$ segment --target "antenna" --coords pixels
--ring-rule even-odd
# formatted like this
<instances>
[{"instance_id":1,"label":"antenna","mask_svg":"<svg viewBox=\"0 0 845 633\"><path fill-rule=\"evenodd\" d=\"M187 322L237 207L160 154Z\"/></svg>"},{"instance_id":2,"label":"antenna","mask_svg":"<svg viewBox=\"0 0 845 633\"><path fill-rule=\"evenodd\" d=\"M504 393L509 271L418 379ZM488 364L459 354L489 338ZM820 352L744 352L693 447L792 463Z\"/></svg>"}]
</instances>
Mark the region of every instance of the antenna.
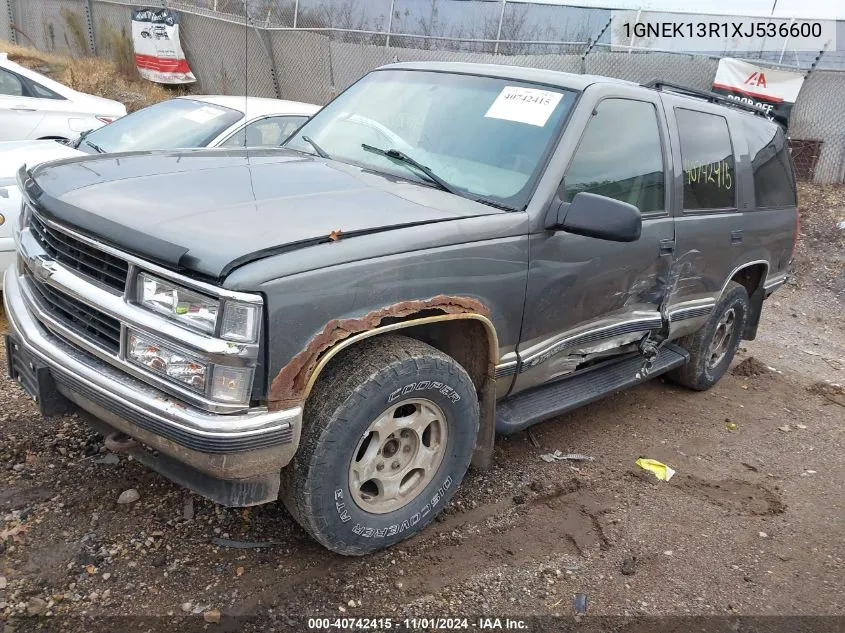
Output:
<instances>
[{"instance_id":1,"label":"antenna","mask_svg":"<svg viewBox=\"0 0 845 633\"><path fill-rule=\"evenodd\" d=\"M245 30L245 63L244 98L245 102L244 107L244 117L245 121L244 132L244 137L243 141L245 150L247 147L247 139L246 124L248 121L248 88L249 66L249 53L248 49L249 29L249 24L250 20L248 10L247 0L244 0Z\"/></svg>"}]
</instances>

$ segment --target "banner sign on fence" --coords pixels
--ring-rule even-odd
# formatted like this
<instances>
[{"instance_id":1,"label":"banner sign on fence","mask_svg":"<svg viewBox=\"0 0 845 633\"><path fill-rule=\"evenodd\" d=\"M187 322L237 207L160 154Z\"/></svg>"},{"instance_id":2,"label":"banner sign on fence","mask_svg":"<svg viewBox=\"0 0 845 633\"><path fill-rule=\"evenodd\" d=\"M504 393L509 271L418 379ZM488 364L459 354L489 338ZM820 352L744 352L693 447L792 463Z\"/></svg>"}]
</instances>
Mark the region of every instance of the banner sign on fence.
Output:
<instances>
[{"instance_id":1,"label":"banner sign on fence","mask_svg":"<svg viewBox=\"0 0 845 633\"><path fill-rule=\"evenodd\" d=\"M719 62L713 86L713 91L744 103L755 105L766 110L768 116L786 128L791 110L803 85L805 73L774 69L731 58L722 58Z\"/></svg>"},{"instance_id":2,"label":"banner sign on fence","mask_svg":"<svg viewBox=\"0 0 845 633\"><path fill-rule=\"evenodd\" d=\"M177 84L194 83L196 79L189 66L180 42L180 12L159 8L132 8L132 33L135 55L135 62L141 76L150 81L166 84Z\"/></svg>"}]
</instances>

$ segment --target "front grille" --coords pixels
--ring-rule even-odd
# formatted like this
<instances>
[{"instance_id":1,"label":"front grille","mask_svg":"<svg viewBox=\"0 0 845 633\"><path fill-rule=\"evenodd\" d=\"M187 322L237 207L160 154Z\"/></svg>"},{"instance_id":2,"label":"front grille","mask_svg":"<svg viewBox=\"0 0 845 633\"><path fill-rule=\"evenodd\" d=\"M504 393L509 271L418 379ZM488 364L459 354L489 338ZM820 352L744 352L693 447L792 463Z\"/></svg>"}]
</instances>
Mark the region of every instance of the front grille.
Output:
<instances>
[{"instance_id":1,"label":"front grille","mask_svg":"<svg viewBox=\"0 0 845 633\"><path fill-rule=\"evenodd\" d=\"M120 345L120 322L113 318L86 304L35 279L31 274L27 274L28 283L42 307L57 321L76 333L94 343L99 347L114 354L118 353Z\"/></svg>"},{"instance_id":2,"label":"front grille","mask_svg":"<svg viewBox=\"0 0 845 633\"><path fill-rule=\"evenodd\" d=\"M57 261L101 283L123 293L128 275L128 263L120 258L110 255L71 236L50 227L34 214L30 214L29 225L31 233L48 254Z\"/></svg>"}]
</instances>

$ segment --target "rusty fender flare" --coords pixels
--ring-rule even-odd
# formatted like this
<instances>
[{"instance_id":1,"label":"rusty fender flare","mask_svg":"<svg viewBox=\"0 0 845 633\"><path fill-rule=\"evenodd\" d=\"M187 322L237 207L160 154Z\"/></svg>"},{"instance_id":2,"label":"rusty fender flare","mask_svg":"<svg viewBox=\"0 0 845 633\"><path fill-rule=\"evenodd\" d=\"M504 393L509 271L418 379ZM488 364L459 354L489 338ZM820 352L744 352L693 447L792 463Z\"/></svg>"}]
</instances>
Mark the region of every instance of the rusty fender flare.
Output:
<instances>
[{"instance_id":1,"label":"rusty fender flare","mask_svg":"<svg viewBox=\"0 0 845 633\"><path fill-rule=\"evenodd\" d=\"M494 383L495 366L498 361L499 345L495 328L489 317L490 312L486 305L471 297L439 295L429 299L404 301L372 311L361 317L333 320L327 323L319 333L312 338L304 349L297 354L280 370L271 383L268 395L268 407L272 410L301 406L307 398L320 373L333 356L346 347L368 337L417 325L455 319L476 319L484 325L488 335L489 357L486 381L489 389ZM381 324L387 319L404 318L437 310L440 314L423 316L385 325Z\"/></svg>"}]
</instances>

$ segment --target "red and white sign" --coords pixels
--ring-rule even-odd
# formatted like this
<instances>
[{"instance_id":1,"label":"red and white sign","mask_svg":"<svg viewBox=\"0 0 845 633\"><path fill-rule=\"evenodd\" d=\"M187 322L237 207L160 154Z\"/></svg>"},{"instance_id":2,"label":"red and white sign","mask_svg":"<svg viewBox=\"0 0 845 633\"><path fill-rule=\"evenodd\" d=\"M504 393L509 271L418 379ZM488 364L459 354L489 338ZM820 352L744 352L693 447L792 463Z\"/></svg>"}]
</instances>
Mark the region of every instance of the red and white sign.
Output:
<instances>
[{"instance_id":1,"label":"red and white sign","mask_svg":"<svg viewBox=\"0 0 845 633\"><path fill-rule=\"evenodd\" d=\"M770 117L786 127L791 109L797 98L804 81L805 73L769 68L730 58L723 58L719 62L713 86L713 91L727 96L738 101L755 105L764 109Z\"/></svg>"},{"instance_id":2,"label":"red and white sign","mask_svg":"<svg viewBox=\"0 0 845 633\"><path fill-rule=\"evenodd\" d=\"M132 8L132 34L135 53L135 62L141 76L153 82L167 84L177 84L194 83L196 79L189 66L180 42L180 14L169 9L155 8Z\"/></svg>"}]
</instances>

